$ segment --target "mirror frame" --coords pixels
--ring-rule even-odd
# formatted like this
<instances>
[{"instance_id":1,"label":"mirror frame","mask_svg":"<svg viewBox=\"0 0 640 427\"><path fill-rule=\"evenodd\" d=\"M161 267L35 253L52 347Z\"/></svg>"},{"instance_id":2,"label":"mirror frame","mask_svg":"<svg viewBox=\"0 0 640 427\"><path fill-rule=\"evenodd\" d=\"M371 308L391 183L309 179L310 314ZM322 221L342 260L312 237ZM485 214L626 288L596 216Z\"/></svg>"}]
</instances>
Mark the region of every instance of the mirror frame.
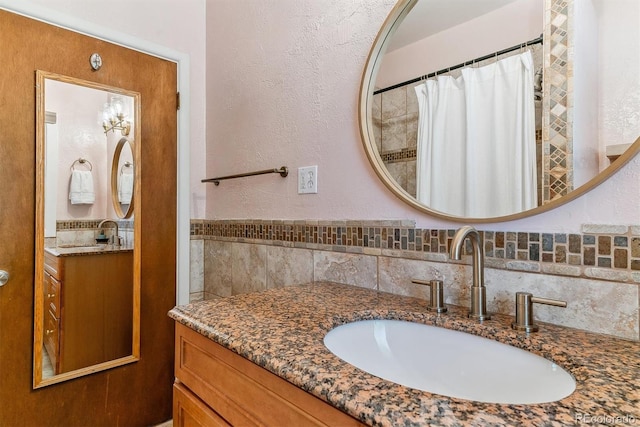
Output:
<instances>
[{"instance_id":1,"label":"mirror frame","mask_svg":"<svg viewBox=\"0 0 640 427\"><path fill-rule=\"evenodd\" d=\"M45 378L42 377L42 356L44 319L44 247L44 193L45 183L44 176L45 154L45 80L52 80L105 91L134 98L133 120L135 124L134 133L134 141L140 141L141 129L140 123L141 105L139 93L102 84L40 70L36 70L35 76L36 100L36 171L35 254L34 313L33 344L33 388L36 389L135 362L140 361L140 250L139 221L134 221L133 274L133 282L132 351L130 355ZM132 202L140 197L140 183L139 168L135 168L134 189ZM132 144L132 154L135 163L140 157L140 143Z\"/></svg>"},{"instance_id":2,"label":"mirror frame","mask_svg":"<svg viewBox=\"0 0 640 427\"><path fill-rule=\"evenodd\" d=\"M434 210L421 203L401 187L389 173L378 151L375 141L372 123L370 117L377 72L382 61L387 44L406 16L419 0L399 0L386 18L373 43L366 61L361 80L358 103L358 118L361 137L364 148L370 163L378 176L386 187L401 200L419 211L435 217L456 222L490 223L516 220L546 212L571 201L585 194L605 181L633 158L640 150L640 137L617 159L601 172L586 183L560 198L538 207L515 214L497 217L473 218L455 216Z\"/></svg>"},{"instance_id":3,"label":"mirror frame","mask_svg":"<svg viewBox=\"0 0 640 427\"><path fill-rule=\"evenodd\" d=\"M129 144L132 154L135 150L135 144L126 137L122 137L116 146L112 160L111 175L111 198L112 204L117 216L122 219L127 219L131 217L133 213L135 202L133 197L126 212L122 211L122 206L118 197L118 181L120 156L125 144ZM134 189L135 187L135 161L133 165L134 169Z\"/></svg>"}]
</instances>

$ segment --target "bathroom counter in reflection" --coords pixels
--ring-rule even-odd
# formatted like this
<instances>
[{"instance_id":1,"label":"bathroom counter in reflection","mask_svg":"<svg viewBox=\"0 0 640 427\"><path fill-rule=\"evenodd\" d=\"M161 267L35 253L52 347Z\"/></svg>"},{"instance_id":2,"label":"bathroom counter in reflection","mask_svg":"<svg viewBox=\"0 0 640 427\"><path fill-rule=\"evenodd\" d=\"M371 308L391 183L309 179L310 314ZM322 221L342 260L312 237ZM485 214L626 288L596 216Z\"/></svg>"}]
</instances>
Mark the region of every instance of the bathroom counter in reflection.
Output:
<instances>
[{"instance_id":1,"label":"bathroom counter in reflection","mask_svg":"<svg viewBox=\"0 0 640 427\"><path fill-rule=\"evenodd\" d=\"M133 252L133 246L123 245L122 246L105 244L98 244L100 245L84 246L66 246L46 247L44 250L54 256L71 256L96 255L106 253Z\"/></svg>"},{"instance_id":2,"label":"bathroom counter in reflection","mask_svg":"<svg viewBox=\"0 0 640 427\"><path fill-rule=\"evenodd\" d=\"M496 315L482 324L466 318L467 308L450 306L448 313L440 315L426 311L427 303L423 300L328 282L316 282L304 285L281 288L179 306L168 312L171 318L369 425L380 426L419 425L443 426L456 425L540 425L621 424L640 423L640 343L542 323L539 332L528 335L511 329L512 316ZM377 318L406 320L454 329L486 337L527 350L551 360L563 367L575 377L577 385L573 394L557 402L529 405L482 403L447 397L401 386L366 373L344 362L329 351L323 344L324 334L338 325L358 320Z\"/></svg>"}]
</instances>

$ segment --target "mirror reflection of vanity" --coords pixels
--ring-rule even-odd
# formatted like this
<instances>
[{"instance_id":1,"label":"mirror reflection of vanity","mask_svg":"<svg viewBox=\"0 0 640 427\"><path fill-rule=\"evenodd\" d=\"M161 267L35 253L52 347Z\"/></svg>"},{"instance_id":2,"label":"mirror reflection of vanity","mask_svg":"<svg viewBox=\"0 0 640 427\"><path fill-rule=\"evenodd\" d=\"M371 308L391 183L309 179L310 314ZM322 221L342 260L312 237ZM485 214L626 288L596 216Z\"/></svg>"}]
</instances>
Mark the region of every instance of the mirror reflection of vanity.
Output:
<instances>
[{"instance_id":1,"label":"mirror reflection of vanity","mask_svg":"<svg viewBox=\"0 0 640 427\"><path fill-rule=\"evenodd\" d=\"M360 94L359 118L364 146L372 166L385 185L404 201L417 209L435 216L456 221L491 222L516 219L546 211L575 198L599 184L621 167L640 149L640 121L638 117L640 85L640 54L638 33L640 6L634 2L610 2L599 0L569 1L564 9L554 0L500 0L490 1L404 0L397 3L374 42L364 73ZM533 83L526 107L534 112L532 124L528 129L527 150L531 153L527 178L534 174L533 203L502 212L450 210L437 203L439 199L462 199L470 191L472 181L486 181L488 188L504 186L521 178L504 178L502 165L511 163L516 156L505 156L494 167L482 156L493 157L507 151L495 148L479 153L453 148L451 136L443 138L446 144L437 149L420 136L439 129L433 121L419 121L435 111L452 121L451 117L432 106L445 99L440 91L429 99L429 109L420 108L415 87L444 87L443 82L456 85L495 64L503 62L531 51ZM436 154L438 150L448 157L469 157L459 171L452 166L439 171L423 159L449 165ZM502 196L490 201L490 190L472 193L492 206L511 196ZM455 182L462 173L469 176L456 187L433 185L438 179ZM472 169L493 170L501 174L473 175ZM512 123L513 119L481 119L476 121ZM429 191L426 199L419 183ZM515 185L514 198L522 194Z\"/></svg>"},{"instance_id":2,"label":"mirror reflection of vanity","mask_svg":"<svg viewBox=\"0 0 640 427\"><path fill-rule=\"evenodd\" d=\"M134 207L137 191L135 142L139 140L139 93L45 72L37 71L37 200L34 338L34 388L41 387L80 376L134 362L139 359L139 268L134 261L137 240L134 230Z\"/></svg>"}]
</instances>

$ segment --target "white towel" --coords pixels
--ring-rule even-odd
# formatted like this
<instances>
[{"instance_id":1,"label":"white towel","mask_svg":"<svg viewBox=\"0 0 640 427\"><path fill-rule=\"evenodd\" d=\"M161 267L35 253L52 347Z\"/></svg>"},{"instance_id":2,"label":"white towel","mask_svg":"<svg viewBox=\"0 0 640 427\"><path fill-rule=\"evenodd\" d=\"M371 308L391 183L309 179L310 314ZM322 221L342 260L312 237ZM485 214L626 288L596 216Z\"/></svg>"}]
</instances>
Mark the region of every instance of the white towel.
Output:
<instances>
[{"instance_id":1,"label":"white towel","mask_svg":"<svg viewBox=\"0 0 640 427\"><path fill-rule=\"evenodd\" d=\"M130 204L131 202L133 191L134 175L127 173L128 174L122 173L119 175L118 186L118 199L121 204Z\"/></svg>"},{"instance_id":2,"label":"white towel","mask_svg":"<svg viewBox=\"0 0 640 427\"><path fill-rule=\"evenodd\" d=\"M69 197L71 204L93 204L95 200L95 195L93 185L93 179L91 171L73 170L71 175Z\"/></svg>"}]
</instances>

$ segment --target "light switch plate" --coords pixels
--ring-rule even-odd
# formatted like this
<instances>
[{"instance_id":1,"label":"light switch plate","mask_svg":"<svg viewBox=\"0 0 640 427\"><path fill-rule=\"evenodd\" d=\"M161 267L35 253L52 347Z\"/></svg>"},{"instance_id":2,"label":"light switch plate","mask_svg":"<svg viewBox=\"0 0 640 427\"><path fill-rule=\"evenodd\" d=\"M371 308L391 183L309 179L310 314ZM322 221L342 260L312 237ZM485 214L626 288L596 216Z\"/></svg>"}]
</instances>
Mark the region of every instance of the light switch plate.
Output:
<instances>
[{"instance_id":1,"label":"light switch plate","mask_svg":"<svg viewBox=\"0 0 640 427\"><path fill-rule=\"evenodd\" d=\"M312 166L302 167L298 167L298 194L316 194L318 191L317 184L318 186L317 177L317 165Z\"/></svg>"}]
</instances>

